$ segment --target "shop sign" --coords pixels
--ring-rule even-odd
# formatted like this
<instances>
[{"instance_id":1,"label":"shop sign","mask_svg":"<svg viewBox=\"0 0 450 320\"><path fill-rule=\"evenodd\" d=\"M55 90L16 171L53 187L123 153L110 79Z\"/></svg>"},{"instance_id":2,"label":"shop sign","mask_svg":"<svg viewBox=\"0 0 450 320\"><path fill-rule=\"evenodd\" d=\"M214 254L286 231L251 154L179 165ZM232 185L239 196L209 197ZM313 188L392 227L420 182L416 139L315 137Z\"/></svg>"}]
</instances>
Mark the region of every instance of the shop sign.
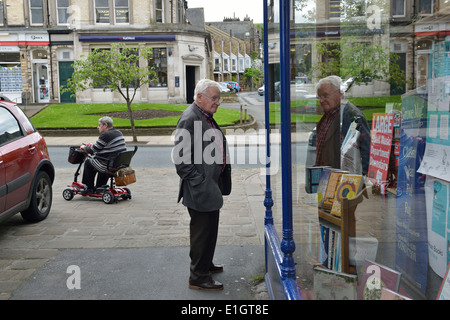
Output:
<instances>
[{"instance_id":1,"label":"shop sign","mask_svg":"<svg viewBox=\"0 0 450 320\"><path fill-rule=\"evenodd\" d=\"M116 42L139 41L175 41L175 35L121 35L123 36L117 35L107 35L85 36L81 36L80 34L79 39L80 42Z\"/></svg>"},{"instance_id":2,"label":"shop sign","mask_svg":"<svg viewBox=\"0 0 450 320\"><path fill-rule=\"evenodd\" d=\"M28 42L49 42L49 36L46 32L46 34L26 34L25 36L25 40Z\"/></svg>"},{"instance_id":3,"label":"shop sign","mask_svg":"<svg viewBox=\"0 0 450 320\"><path fill-rule=\"evenodd\" d=\"M368 177L372 179L374 183L383 183L387 181L387 177L389 166L390 155L392 143L394 120L394 113L379 113L373 115L371 138L370 155Z\"/></svg>"},{"instance_id":4,"label":"shop sign","mask_svg":"<svg viewBox=\"0 0 450 320\"><path fill-rule=\"evenodd\" d=\"M0 46L0 52L20 52L20 48L17 46Z\"/></svg>"}]
</instances>

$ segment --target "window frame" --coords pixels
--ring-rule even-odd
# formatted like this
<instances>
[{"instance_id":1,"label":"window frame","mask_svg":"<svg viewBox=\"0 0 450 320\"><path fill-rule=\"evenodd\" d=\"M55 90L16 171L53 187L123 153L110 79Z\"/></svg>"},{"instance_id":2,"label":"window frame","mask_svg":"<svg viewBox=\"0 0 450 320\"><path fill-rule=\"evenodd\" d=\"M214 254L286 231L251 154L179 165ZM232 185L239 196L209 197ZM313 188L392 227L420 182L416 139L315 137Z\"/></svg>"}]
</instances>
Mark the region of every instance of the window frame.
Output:
<instances>
[{"instance_id":1,"label":"window frame","mask_svg":"<svg viewBox=\"0 0 450 320\"><path fill-rule=\"evenodd\" d=\"M69 25L70 14L68 14L68 11L70 6L70 2L69 0L65 0L67 1L67 7L65 7L59 4L60 0L56 0L56 11L57 21L57 25ZM66 20L65 22L61 22L60 14L60 10L64 10L64 8L66 13L65 16Z\"/></svg>"},{"instance_id":2,"label":"window frame","mask_svg":"<svg viewBox=\"0 0 450 320\"><path fill-rule=\"evenodd\" d=\"M127 6L126 7L117 5L117 1L122 1L120 0L114 0L113 3L114 22L116 24L124 25L125 24L130 24L130 1L128 0L121 0L127 2ZM127 14L127 21L125 22L119 22L117 16L117 10L126 10ZM122 9L125 8L127 9Z\"/></svg>"},{"instance_id":3,"label":"window frame","mask_svg":"<svg viewBox=\"0 0 450 320\"><path fill-rule=\"evenodd\" d=\"M97 1L99 0L93 0L93 7L94 23L97 24L104 25L111 24L111 9L110 2L109 0L105 0L108 2L108 6L107 7L103 7L97 6ZM97 11L98 10L105 10L103 9L107 8L108 14L108 22L101 22L102 20L102 18L98 16ZM104 20L106 20L106 17L104 17Z\"/></svg>"},{"instance_id":4,"label":"window frame","mask_svg":"<svg viewBox=\"0 0 450 320\"><path fill-rule=\"evenodd\" d=\"M164 14L165 10L164 5L164 0L155 0L154 2L154 6L155 22L158 23L165 23L165 19ZM159 8L157 7L158 1L161 1L161 8ZM161 21L158 21L158 13L160 13L161 17Z\"/></svg>"},{"instance_id":5,"label":"window frame","mask_svg":"<svg viewBox=\"0 0 450 320\"><path fill-rule=\"evenodd\" d=\"M406 15L406 0L393 0L392 5L392 17L405 17ZM395 9L395 5L394 4L399 1L402 1L403 3L403 14L395 14L394 9Z\"/></svg>"},{"instance_id":6,"label":"window frame","mask_svg":"<svg viewBox=\"0 0 450 320\"><path fill-rule=\"evenodd\" d=\"M33 0L28 0L30 1L28 2L29 6L29 15L30 25L36 26L40 26L44 25L44 7L43 0L37 0L39 1L40 1L41 6L39 7L32 6L32 4ZM41 17L39 18L43 19L39 22L33 22L33 16L40 11ZM32 13L35 12L35 14Z\"/></svg>"},{"instance_id":7,"label":"window frame","mask_svg":"<svg viewBox=\"0 0 450 320\"><path fill-rule=\"evenodd\" d=\"M339 19L341 16L341 0L329 0L328 5L328 13L329 19ZM339 7L338 11L334 10L331 9L336 7ZM336 15L337 13L337 17Z\"/></svg>"}]
</instances>

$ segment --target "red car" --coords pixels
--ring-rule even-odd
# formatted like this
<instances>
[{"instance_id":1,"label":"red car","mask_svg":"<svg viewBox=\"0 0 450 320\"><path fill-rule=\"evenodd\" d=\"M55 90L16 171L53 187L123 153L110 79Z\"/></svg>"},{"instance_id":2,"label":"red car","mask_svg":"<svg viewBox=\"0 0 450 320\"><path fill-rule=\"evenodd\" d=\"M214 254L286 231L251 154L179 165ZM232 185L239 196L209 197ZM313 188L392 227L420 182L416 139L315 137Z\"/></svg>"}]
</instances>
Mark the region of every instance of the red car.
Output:
<instances>
[{"instance_id":1,"label":"red car","mask_svg":"<svg viewBox=\"0 0 450 320\"><path fill-rule=\"evenodd\" d=\"M6 101L0 101L0 222L19 212L26 221L33 222L44 220L49 214L52 203L52 186L55 175L54 167L50 160L48 150L44 139L36 130L27 117L15 103Z\"/></svg>"}]
</instances>

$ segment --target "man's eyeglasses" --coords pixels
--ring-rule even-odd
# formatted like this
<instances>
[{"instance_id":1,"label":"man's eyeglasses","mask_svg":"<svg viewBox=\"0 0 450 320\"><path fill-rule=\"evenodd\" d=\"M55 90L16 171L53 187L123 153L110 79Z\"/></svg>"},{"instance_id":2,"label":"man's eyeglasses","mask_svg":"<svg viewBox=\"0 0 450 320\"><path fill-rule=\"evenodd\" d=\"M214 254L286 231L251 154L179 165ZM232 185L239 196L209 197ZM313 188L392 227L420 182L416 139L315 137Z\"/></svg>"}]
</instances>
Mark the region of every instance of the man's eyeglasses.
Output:
<instances>
[{"instance_id":1,"label":"man's eyeglasses","mask_svg":"<svg viewBox=\"0 0 450 320\"><path fill-rule=\"evenodd\" d=\"M222 103L223 101L223 99L222 98L218 98L216 97L212 98L205 94L201 94L203 95L210 99L212 102L217 103L217 102Z\"/></svg>"},{"instance_id":2,"label":"man's eyeglasses","mask_svg":"<svg viewBox=\"0 0 450 320\"><path fill-rule=\"evenodd\" d=\"M337 92L341 91L338 89L336 90L335 90L330 93L326 93L323 95L319 95L316 97L320 100L326 100L328 99Z\"/></svg>"}]
</instances>

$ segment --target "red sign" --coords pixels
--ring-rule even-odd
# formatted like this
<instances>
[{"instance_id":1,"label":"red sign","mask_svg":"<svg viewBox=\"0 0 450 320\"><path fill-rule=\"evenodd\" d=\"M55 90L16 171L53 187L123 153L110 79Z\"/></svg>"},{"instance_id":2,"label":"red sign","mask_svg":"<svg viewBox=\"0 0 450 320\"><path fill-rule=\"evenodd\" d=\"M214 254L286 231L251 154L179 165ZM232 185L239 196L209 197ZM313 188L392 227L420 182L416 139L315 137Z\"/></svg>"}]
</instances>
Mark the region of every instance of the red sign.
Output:
<instances>
[{"instance_id":1,"label":"red sign","mask_svg":"<svg viewBox=\"0 0 450 320\"><path fill-rule=\"evenodd\" d=\"M371 137L370 158L369 163L368 176L373 182L378 183L386 182L389 166L389 162L392 143L394 119L394 113L379 113L377 114L373 114Z\"/></svg>"}]
</instances>

